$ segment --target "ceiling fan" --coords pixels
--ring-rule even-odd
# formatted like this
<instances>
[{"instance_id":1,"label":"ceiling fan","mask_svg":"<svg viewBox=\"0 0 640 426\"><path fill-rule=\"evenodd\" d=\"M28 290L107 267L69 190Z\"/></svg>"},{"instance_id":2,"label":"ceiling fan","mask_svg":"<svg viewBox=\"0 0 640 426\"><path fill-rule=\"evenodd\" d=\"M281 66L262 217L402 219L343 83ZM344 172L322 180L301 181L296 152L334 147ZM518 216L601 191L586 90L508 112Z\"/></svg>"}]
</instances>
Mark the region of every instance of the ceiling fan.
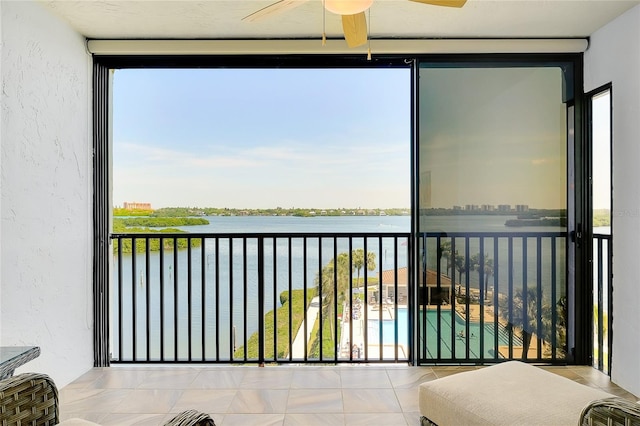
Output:
<instances>
[{"instance_id":1,"label":"ceiling fan","mask_svg":"<svg viewBox=\"0 0 640 426\"><path fill-rule=\"evenodd\" d=\"M367 26L365 12L372 4L374 0L323 0L324 8L331 12L342 16L343 31L347 45L351 48L361 46L367 42ZM242 20L251 21L256 21L284 11L292 9L301 5L309 0L279 0L243 18ZM416 2L431 5L461 8L468 0L409 0Z\"/></svg>"}]
</instances>

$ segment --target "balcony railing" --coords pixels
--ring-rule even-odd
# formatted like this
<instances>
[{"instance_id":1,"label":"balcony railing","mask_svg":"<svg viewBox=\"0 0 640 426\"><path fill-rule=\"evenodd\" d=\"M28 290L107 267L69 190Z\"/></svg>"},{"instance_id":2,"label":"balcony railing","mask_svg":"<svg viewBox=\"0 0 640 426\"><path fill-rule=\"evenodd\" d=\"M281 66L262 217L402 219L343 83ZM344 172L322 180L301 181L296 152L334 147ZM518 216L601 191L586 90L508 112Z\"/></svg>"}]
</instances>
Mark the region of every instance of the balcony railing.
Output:
<instances>
[{"instance_id":1,"label":"balcony railing","mask_svg":"<svg viewBox=\"0 0 640 426\"><path fill-rule=\"evenodd\" d=\"M594 346L593 351L593 359L594 367L610 375L611 368L612 342L612 329L610 326L613 310L612 253L611 248L612 236L607 234L594 234L593 239L593 292L594 296L593 335Z\"/></svg>"},{"instance_id":2,"label":"balcony railing","mask_svg":"<svg viewBox=\"0 0 640 426\"><path fill-rule=\"evenodd\" d=\"M408 322L412 289L409 277L409 233L325 234L114 234L114 258L112 286L112 362L377 362L410 361L411 350Z\"/></svg>"},{"instance_id":3,"label":"balcony railing","mask_svg":"<svg viewBox=\"0 0 640 426\"><path fill-rule=\"evenodd\" d=\"M493 362L505 359L520 359L538 362L557 362L566 358L566 326L567 322L566 285L566 248L567 234L563 232L468 232L464 233L422 233L419 245L422 254L421 279L418 288L419 301L418 312L418 363L444 362Z\"/></svg>"},{"instance_id":4,"label":"balcony railing","mask_svg":"<svg viewBox=\"0 0 640 426\"><path fill-rule=\"evenodd\" d=\"M414 362L421 364L440 362L493 362L505 359L523 359L536 362L564 362L566 355L567 298L566 293L566 232L510 232L506 233L422 233L417 243L418 266L412 266L412 240L409 233L313 234L113 234L114 243L111 296L111 334L112 362L143 363L266 363ZM608 297L599 297L595 316L601 332L595 338L599 354L607 354L607 316L611 299L605 280L601 291ZM610 262L605 251L598 244L601 262Z\"/></svg>"}]
</instances>

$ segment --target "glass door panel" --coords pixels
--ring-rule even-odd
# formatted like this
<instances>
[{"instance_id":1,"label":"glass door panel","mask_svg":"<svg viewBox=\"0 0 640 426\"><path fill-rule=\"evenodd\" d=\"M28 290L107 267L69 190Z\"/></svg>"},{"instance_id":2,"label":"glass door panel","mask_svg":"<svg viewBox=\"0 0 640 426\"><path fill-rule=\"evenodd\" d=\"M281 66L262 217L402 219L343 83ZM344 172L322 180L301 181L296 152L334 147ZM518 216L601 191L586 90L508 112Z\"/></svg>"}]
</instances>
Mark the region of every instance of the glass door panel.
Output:
<instances>
[{"instance_id":1,"label":"glass door panel","mask_svg":"<svg viewBox=\"0 0 640 426\"><path fill-rule=\"evenodd\" d=\"M504 359L557 360L566 358L567 294L567 171L568 97L567 68L559 66L489 66L432 63L419 65L418 165L419 251L421 257L418 287L418 362L451 361L479 361Z\"/></svg>"},{"instance_id":2,"label":"glass door panel","mask_svg":"<svg viewBox=\"0 0 640 426\"><path fill-rule=\"evenodd\" d=\"M589 133L591 142L592 158L591 170L592 187L593 279L593 298L594 302L593 313L593 366L609 374L611 354L610 347L611 341L609 321L611 317L612 305L611 249L612 245L612 182L611 151L612 147L611 132L611 88L607 87L592 94L587 99L587 109L589 113L590 123Z\"/></svg>"}]
</instances>

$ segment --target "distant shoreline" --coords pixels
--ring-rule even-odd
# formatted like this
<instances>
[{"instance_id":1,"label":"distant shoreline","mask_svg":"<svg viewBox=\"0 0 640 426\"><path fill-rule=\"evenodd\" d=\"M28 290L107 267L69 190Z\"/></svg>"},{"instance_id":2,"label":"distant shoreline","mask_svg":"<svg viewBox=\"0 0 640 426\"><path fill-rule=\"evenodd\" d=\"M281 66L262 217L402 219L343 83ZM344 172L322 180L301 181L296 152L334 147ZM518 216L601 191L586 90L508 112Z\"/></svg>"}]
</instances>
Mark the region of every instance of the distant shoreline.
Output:
<instances>
[{"instance_id":1,"label":"distant shoreline","mask_svg":"<svg viewBox=\"0 0 640 426\"><path fill-rule=\"evenodd\" d=\"M139 216L162 217L241 216L259 216L263 217L278 216L308 217L331 216L337 217L352 216L411 216L411 208L340 208L332 209L310 208L283 208L279 207L263 209L253 208L244 209L236 208L224 208L210 207L206 208L192 207L170 207L151 210L127 210L120 208L114 208L114 216ZM566 218L566 209L537 209L531 208L527 211L503 210L469 210L448 208L419 209L419 216L501 216L530 215L536 217L543 217Z\"/></svg>"}]
</instances>

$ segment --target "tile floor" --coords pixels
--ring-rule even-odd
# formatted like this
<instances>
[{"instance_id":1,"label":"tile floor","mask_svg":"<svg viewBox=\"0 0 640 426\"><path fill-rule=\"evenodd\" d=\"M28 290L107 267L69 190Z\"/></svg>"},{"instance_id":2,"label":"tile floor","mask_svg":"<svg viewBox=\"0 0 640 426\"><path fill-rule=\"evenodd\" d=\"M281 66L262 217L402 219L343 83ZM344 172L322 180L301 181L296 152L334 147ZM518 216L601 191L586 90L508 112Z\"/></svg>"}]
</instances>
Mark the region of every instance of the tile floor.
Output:
<instances>
[{"instance_id":1,"label":"tile floor","mask_svg":"<svg viewBox=\"0 0 640 426\"><path fill-rule=\"evenodd\" d=\"M60 391L61 419L79 417L105 425L159 425L185 409L194 409L211 414L217 426L250 425L419 425L418 393L417 388L420 383L475 368L464 366L443 366L425 367L361 365L325 366L296 365L292 366L269 366L262 368L255 366L169 367L129 367L94 368ZM543 368L578 382L633 400L635 396L611 383L609 377L592 368L583 366L547 367Z\"/></svg>"}]
</instances>

